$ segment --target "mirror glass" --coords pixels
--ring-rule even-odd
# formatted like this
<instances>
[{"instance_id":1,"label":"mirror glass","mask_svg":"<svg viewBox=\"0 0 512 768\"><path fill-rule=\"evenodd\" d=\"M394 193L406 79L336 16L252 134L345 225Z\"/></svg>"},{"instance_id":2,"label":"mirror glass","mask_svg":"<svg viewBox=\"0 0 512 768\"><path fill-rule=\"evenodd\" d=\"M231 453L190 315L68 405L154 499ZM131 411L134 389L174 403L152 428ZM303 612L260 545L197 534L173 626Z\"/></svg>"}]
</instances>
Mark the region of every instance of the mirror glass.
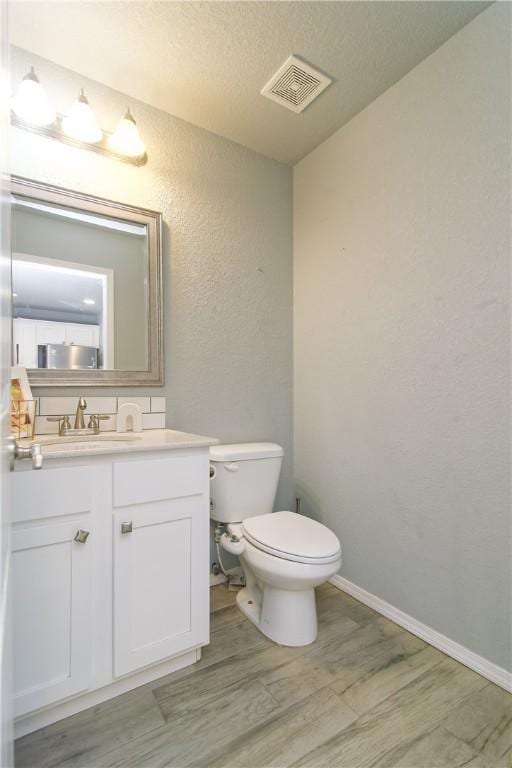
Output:
<instances>
[{"instance_id":1,"label":"mirror glass","mask_svg":"<svg viewBox=\"0 0 512 768\"><path fill-rule=\"evenodd\" d=\"M11 238L12 266L13 364L27 368L30 383L34 386L78 386L159 385L163 382L161 213L18 177L11 177Z\"/></svg>"},{"instance_id":2,"label":"mirror glass","mask_svg":"<svg viewBox=\"0 0 512 768\"><path fill-rule=\"evenodd\" d=\"M51 205L15 195L12 210L13 330L16 364L29 368L143 370L148 368L148 246L147 225L80 211L68 206Z\"/></svg>"}]
</instances>

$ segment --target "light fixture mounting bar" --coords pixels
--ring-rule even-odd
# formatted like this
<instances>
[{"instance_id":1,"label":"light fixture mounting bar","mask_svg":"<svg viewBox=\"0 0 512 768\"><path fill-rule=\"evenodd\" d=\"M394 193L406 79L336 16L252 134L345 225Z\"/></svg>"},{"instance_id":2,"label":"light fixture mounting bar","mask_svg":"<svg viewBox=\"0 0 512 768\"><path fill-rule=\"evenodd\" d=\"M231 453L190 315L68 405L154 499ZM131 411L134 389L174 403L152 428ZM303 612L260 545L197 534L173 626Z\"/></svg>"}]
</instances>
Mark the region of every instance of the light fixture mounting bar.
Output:
<instances>
[{"instance_id":1,"label":"light fixture mounting bar","mask_svg":"<svg viewBox=\"0 0 512 768\"><path fill-rule=\"evenodd\" d=\"M108 144L108 140L111 134L107 131L102 131L103 137L100 141L94 144L80 141L68 136L61 128L61 122L64 115L58 114L55 123L49 126L43 127L31 125L22 120L11 110L11 124L16 127L23 129L35 134L56 140L76 148L85 149L134 166L142 166L146 164L148 159L146 153L139 157L132 157L118 153L112 150Z\"/></svg>"}]
</instances>

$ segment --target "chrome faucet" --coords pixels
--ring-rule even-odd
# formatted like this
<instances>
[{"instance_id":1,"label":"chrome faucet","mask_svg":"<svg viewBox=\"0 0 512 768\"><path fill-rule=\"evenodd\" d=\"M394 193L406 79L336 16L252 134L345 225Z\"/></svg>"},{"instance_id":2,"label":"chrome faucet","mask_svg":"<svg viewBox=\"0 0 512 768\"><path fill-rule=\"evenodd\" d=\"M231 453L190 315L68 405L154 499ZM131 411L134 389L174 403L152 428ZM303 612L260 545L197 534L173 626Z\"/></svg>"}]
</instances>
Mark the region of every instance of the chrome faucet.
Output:
<instances>
[{"instance_id":1,"label":"chrome faucet","mask_svg":"<svg viewBox=\"0 0 512 768\"><path fill-rule=\"evenodd\" d=\"M77 408L75 416L74 427L75 430L85 430L84 412L87 407L87 401L81 396L78 401Z\"/></svg>"}]
</instances>

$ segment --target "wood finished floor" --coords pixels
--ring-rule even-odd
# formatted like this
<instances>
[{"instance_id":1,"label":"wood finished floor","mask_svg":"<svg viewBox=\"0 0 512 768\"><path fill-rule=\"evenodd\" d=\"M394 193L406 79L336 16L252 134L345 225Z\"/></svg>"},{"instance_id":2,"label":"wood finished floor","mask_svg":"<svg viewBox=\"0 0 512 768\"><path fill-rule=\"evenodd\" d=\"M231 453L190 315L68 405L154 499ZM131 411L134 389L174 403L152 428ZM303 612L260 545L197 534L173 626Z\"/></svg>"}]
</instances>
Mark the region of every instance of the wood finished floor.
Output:
<instances>
[{"instance_id":1,"label":"wood finished floor","mask_svg":"<svg viewBox=\"0 0 512 768\"><path fill-rule=\"evenodd\" d=\"M298 649L279 647L268 640L239 612L234 602L235 594L222 585L211 589L212 606L211 641L197 664L20 739L15 748L16 768L331 768L509 768L512 764L512 696L328 584L317 590L319 636L313 645Z\"/></svg>"}]
</instances>

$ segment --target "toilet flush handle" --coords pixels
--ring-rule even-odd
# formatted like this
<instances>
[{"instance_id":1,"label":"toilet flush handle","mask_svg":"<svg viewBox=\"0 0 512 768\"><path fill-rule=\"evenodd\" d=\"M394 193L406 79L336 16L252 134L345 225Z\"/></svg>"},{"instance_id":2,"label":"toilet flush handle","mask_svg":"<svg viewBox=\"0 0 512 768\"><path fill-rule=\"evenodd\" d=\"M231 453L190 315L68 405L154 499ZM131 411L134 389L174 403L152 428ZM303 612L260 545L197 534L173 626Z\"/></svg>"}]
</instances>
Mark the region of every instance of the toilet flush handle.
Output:
<instances>
[{"instance_id":1,"label":"toilet flush handle","mask_svg":"<svg viewBox=\"0 0 512 768\"><path fill-rule=\"evenodd\" d=\"M230 462L224 464L225 469L230 472L237 472L239 468L238 464L235 462Z\"/></svg>"}]
</instances>

